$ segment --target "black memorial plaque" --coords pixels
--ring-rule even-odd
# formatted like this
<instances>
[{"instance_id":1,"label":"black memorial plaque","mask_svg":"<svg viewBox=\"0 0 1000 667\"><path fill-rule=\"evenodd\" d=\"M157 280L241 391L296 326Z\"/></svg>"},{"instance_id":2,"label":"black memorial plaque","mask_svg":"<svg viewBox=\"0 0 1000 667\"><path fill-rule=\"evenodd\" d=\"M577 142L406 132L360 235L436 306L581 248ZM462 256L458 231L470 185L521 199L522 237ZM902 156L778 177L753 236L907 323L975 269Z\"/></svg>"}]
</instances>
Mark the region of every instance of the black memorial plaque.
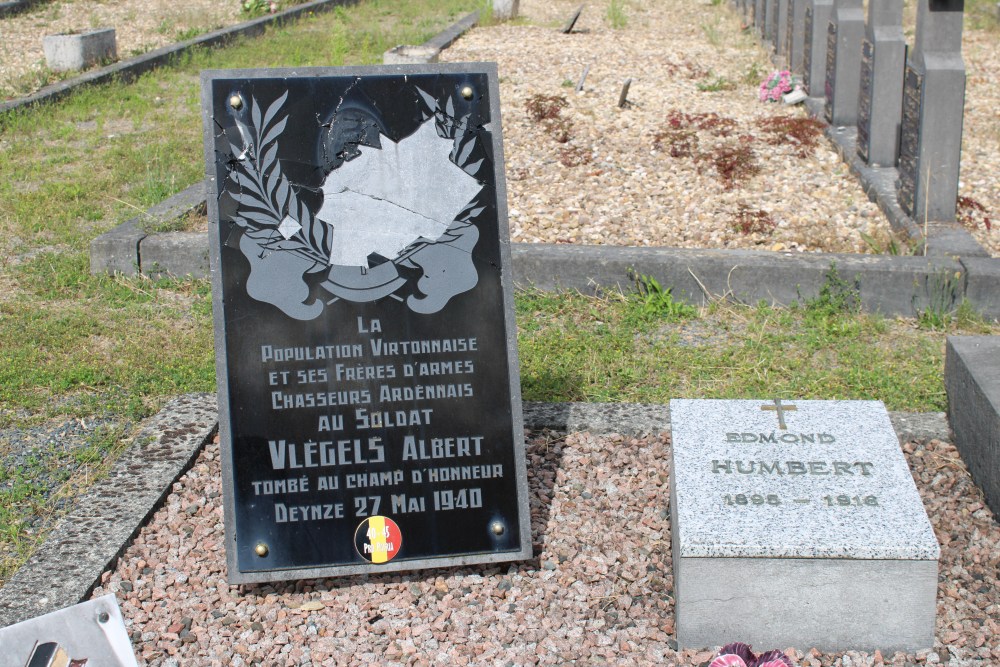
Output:
<instances>
[{"instance_id":1,"label":"black memorial plaque","mask_svg":"<svg viewBox=\"0 0 1000 667\"><path fill-rule=\"evenodd\" d=\"M915 209L915 195L917 183L920 117L922 98L922 76L908 63L905 73L903 96L898 170L899 174L897 192L898 201L906 214L912 216Z\"/></svg>"},{"instance_id":2,"label":"black memorial plaque","mask_svg":"<svg viewBox=\"0 0 1000 667\"><path fill-rule=\"evenodd\" d=\"M816 97L816 91L812 90L811 73L813 52L813 48L815 40L813 33L813 8L810 3L805 9L804 26L804 37L805 41L803 55L803 83L807 93L811 96Z\"/></svg>"},{"instance_id":3,"label":"black memorial plaque","mask_svg":"<svg viewBox=\"0 0 1000 667\"><path fill-rule=\"evenodd\" d=\"M517 560L531 557L531 548L496 69L494 63L400 67L211 71L202 74L229 581L240 583Z\"/></svg>"},{"instance_id":4,"label":"black memorial plaque","mask_svg":"<svg viewBox=\"0 0 1000 667\"><path fill-rule=\"evenodd\" d=\"M836 92L836 88L837 40L838 26L835 21L830 21L828 25L827 36L826 62L824 92L825 97L824 112L825 118L828 123L832 123L833 117L833 103Z\"/></svg>"},{"instance_id":5,"label":"black memorial plaque","mask_svg":"<svg viewBox=\"0 0 1000 667\"><path fill-rule=\"evenodd\" d=\"M862 47L857 132L857 153L867 164L868 160L871 123L871 115L874 45L869 39L864 38Z\"/></svg>"}]
</instances>

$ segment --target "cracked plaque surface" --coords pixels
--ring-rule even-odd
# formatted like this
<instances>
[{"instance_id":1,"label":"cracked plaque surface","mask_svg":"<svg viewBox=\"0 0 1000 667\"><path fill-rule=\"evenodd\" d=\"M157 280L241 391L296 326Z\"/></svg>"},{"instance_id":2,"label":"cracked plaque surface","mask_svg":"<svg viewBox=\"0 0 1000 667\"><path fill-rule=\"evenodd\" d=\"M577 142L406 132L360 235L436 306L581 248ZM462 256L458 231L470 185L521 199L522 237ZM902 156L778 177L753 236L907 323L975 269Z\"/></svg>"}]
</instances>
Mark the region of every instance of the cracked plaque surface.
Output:
<instances>
[{"instance_id":1,"label":"cracked plaque surface","mask_svg":"<svg viewBox=\"0 0 1000 667\"><path fill-rule=\"evenodd\" d=\"M493 64L205 72L202 78L220 411L230 581L245 582L421 568L530 557L530 545L496 70Z\"/></svg>"}]
</instances>

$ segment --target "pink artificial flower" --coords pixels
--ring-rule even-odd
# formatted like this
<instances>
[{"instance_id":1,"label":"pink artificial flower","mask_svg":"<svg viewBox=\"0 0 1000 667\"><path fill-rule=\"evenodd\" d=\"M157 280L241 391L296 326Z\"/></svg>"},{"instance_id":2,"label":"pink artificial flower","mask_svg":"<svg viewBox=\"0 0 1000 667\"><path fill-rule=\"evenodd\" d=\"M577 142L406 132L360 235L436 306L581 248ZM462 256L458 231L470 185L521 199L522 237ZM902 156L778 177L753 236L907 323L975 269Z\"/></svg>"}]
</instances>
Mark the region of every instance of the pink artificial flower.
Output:
<instances>
[{"instance_id":1,"label":"pink artificial flower","mask_svg":"<svg viewBox=\"0 0 1000 667\"><path fill-rule=\"evenodd\" d=\"M719 655L710 663L708 667L796 667L789 658L777 650L768 651L758 656L753 653L750 646L744 643L738 642L726 645L720 649Z\"/></svg>"}]
</instances>

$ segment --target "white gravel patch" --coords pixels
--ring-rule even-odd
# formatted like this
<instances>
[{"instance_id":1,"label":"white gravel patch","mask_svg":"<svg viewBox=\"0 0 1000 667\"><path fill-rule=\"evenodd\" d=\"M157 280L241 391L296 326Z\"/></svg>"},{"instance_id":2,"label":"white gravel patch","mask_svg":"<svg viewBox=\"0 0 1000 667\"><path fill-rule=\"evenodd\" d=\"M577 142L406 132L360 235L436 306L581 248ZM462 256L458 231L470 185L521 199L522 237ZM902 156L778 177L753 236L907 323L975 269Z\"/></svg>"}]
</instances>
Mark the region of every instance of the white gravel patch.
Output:
<instances>
[{"instance_id":1,"label":"white gravel patch","mask_svg":"<svg viewBox=\"0 0 1000 667\"><path fill-rule=\"evenodd\" d=\"M141 665L451 665L466 664L537 665L542 664L701 665L711 651L675 651L669 513L669 439L665 436L641 438L547 433L529 434L527 452L535 560L512 564L235 587L226 585L219 448L210 443L112 572L106 573L93 595L116 594ZM788 652L799 664L808 667L945 664L955 667L1000 664L1000 590L997 586L1000 530L952 445L934 439L924 444L910 443L903 447L942 548L935 648L915 654Z\"/></svg>"},{"instance_id":2,"label":"white gravel patch","mask_svg":"<svg viewBox=\"0 0 1000 667\"><path fill-rule=\"evenodd\" d=\"M441 55L447 61L498 61L499 67L512 241L533 242L845 252L872 252L862 233L872 238L876 247L889 246L890 226L825 138L802 157L793 141L774 145L757 123L773 116L805 117L804 109L757 101L757 86L774 69L768 54L750 34L741 30L739 14L726 3L635 0L620 3L627 17L626 27L612 30L607 15L608 2L588 2L573 34L563 35L557 29L578 5L577 0L521 0L522 23L474 29ZM969 74L961 194L981 203L995 222L989 232L978 215L973 234L995 256L1000 256L1000 187L995 176L1000 165L1000 59L996 32L965 30ZM654 139L667 128L670 113L715 114L733 121L735 127L727 138L699 129L694 157L674 157ZM727 187L708 160L696 158L718 147L739 145L742 139L755 153L761 171ZM563 96L568 104L559 116L568 120L567 141L561 144L545 126L530 117L525 106L534 95ZM776 227L771 232L745 234L735 228L740 209L767 212ZM629 110L616 108L624 79L632 78ZM582 94L574 90L586 66L590 67ZM714 82L732 86L718 91L698 90Z\"/></svg>"}]
</instances>

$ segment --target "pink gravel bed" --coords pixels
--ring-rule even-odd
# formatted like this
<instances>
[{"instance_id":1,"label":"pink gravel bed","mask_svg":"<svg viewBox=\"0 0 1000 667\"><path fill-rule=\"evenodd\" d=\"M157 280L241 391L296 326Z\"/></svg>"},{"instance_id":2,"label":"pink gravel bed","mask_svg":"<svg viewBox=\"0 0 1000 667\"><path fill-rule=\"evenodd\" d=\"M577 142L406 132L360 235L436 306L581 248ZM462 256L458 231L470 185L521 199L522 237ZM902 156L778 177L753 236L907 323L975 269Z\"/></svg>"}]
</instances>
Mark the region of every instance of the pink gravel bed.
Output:
<instances>
[{"instance_id":1,"label":"pink gravel bed","mask_svg":"<svg viewBox=\"0 0 1000 667\"><path fill-rule=\"evenodd\" d=\"M547 432L528 435L528 472L535 560L510 564L250 586L226 585L219 445L210 444L120 560L116 570L105 573L94 595L117 595L141 665L352 665L553 664L702 665L712 652L675 650L668 501L670 445L668 435L636 439L581 433L566 436ZM935 648L912 655L851 652L839 654L786 650L798 665L831 666L946 664L952 667L1000 664L1000 591L997 587L1000 531L952 444L934 440L903 447L942 548Z\"/></svg>"}]
</instances>

